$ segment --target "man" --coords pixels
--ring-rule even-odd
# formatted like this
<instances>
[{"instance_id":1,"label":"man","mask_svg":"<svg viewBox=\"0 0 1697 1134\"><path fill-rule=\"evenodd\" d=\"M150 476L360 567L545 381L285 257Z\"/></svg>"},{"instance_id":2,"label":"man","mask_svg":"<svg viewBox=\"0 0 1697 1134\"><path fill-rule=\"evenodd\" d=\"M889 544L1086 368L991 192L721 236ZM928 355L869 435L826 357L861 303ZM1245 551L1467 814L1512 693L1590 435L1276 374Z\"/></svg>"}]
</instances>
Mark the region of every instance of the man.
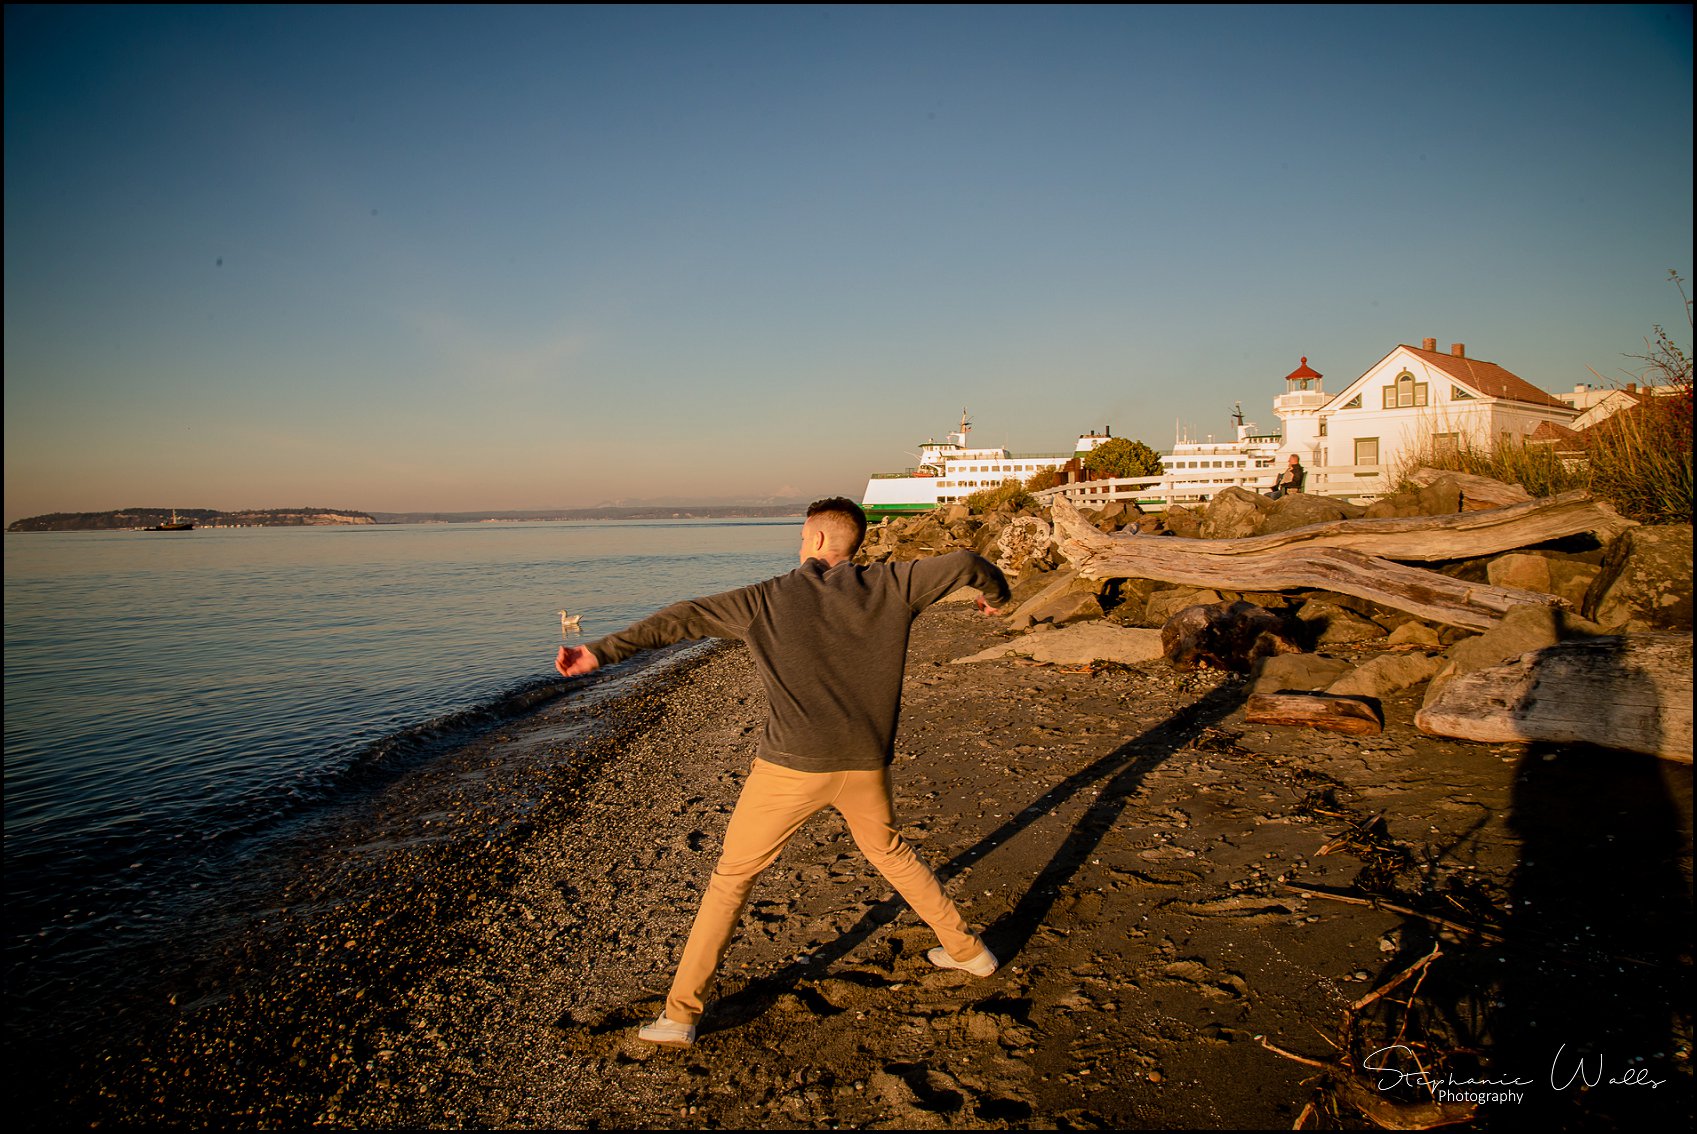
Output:
<instances>
[{"instance_id":1,"label":"man","mask_svg":"<svg viewBox=\"0 0 1697 1134\"><path fill-rule=\"evenodd\" d=\"M1288 467L1280 473L1276 480L1275 485L1270 495L1276 501L1289 492L1301 492L1306 473L1301 465L1297 454L1293 453L1289 456Z\"/></svg>"},{"instance_id":2,"label":"man","mask_svg":"<svg viewBox=\"0 0 1697 1134\"><path fill-rule=\"evenodd\" d=\"M555 666L566 677L582 675L646 649L702 637L737 638L747 643L768 696L768 720L751 770L727 827L721 856L708 884L663 1012L637 1034L649 1042L677 1046L693 1044L707 992L756 879L807 819L829 805L841 812L859 849L940 938L928 955L933 964L987 978L999 964L897 830L889 780L911 622L926 606L963 585L994 594L997 605L1010 597L1005 578L996 567L970 551L897 564L858 566L850 562L865 536L866 517L854 501L832 497L809 506L796 571L739 590L674 604L618 633L580 647L561 647ZM975 604L987 617L1000 611L980 594Z\"/></svg>"}]
</instances>

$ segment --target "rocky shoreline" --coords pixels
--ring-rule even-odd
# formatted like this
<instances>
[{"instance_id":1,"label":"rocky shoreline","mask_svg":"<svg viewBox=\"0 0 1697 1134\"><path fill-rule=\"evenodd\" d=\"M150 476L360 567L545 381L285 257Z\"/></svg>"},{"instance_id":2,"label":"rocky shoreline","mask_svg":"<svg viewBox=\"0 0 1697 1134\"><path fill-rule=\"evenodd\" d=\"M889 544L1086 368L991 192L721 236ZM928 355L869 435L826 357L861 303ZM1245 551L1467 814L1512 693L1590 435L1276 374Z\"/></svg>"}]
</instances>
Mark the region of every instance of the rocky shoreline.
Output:
<instances>
[{"instance_id":1,"label":"rocky shoreline","mask_svg":"<svg viewBox=\"0 0 1697 1134\"><path fill-rule=\"evenodd\" d=\"M1574 1044L1600 1042L1665 1083L1654 1090L1535 1091L1525 1102L1483 1107L1478 1123L1620 1128L1690 1117L1689 1000L1691 780L1655 758L1462 744L1395 727L1369 740L1245 727L1241 679L1167 666L952 665L999 634L959 604L930 611L917 623L895 781L906 828L1007 963L987 981L930 969L928 932L891 897L829 814L808 825L758 887L697 1047L680 1055L634 1041L630 1028L658 1005L748 760L763 704L744 651L711 648L606 712L616 726L582 737L560 701L468 745L302 876L288 908L182 990L169 1018L91 1064L60 1116L96 1123L449 1127L1288 1128L1312 1102L1309 1125L1364 1125L1334 1059L1348 1006L1440 945L1412 1016L1358 1021L1356 1044L1402 1035L1437 1067L1504 1066L1513 1043L1539 1083L1554 1054L1510 1025L1558 1013Z\"/></svg>"},{"instance_id":2,"label":"rocky shoreline","mask_svg":"<svg viewBox=\"0 0 1697 1134\"><path fill-rule=\"evenodd\" d=\"M984 981L929 966L930 933L891 895L830 812L807 825L757 887L694 1049L662 1051L633 1039L633 1026L658 1009L764 718L762 692L741 646L706 646L586 713L595 678L443 756L340 827L326 827L286 870L276 906L253 914L153 1012L66 1076L27 1079L25 1114L84 1124L570 1128L1360 1128L1377 1125L1624 1130L1691 1122L1691 776L1689 764L1585 745L1471 743L1415 729L1429 678L1378 689L1384 727L1367 736L1249 721L1254 676L1145 660L1019 656L1015 648L1070 632L981 618L964 603L943 603L915 623L894 779L904 828L1005 963ZM1379 630L1298 654L1337 678L1388 657L1453 649L1483 634L1411 647ZM1422 1081L1516 1080L1472 1100L1436 1100ZM1019 584L1027 601L1053 584L1054 564ZM1166 589L1144 588L1140 618Z\"/></svg>"}]
</instances>

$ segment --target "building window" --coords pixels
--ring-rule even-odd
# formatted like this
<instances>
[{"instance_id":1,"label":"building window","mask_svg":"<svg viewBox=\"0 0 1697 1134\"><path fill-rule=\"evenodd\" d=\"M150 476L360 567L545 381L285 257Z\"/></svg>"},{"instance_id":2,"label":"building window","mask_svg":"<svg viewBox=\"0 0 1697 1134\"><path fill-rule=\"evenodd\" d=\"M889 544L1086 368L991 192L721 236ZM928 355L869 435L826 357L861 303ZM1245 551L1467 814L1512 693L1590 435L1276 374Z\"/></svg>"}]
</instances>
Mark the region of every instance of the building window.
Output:
<instances>
[{"instance_id":1,"label":"building window","mask_svg":"<svg viewBox=\"0 0 1697 1134\"><path fill-rule=\"evenodd\" d=\"M1377 466L1379 462L1379 438L1357 438L1354 443L1354 464L1361 466Z\"/></svg>"},{"instance_id":2,"label":"building window","mask_svg":"<svg viewBox=\"0 0 1697 1134\"><path fill-rule=\"evenodd\" d=\"M1459 386L1452 385L1450 393L1452 400L1473 400L1474 395Z\"/></svg>"},{"instance_id":3,"label":"building window","mask_svg":"<svg viewBox=\"0 0 1697 1134\"><path fill-rule=\"evenodd\" d=\"M1363 398L1361 393L1358 394L1342 408L1347 409L1361 409L1363 406Z\"/></svg>"},{"instance_id":4,"label":"building window","mask_svg":"<svg viewBox=\"0 0 1697 1134\"><path fill-rule=\"evenodd\" d=\"M1328 434L1328 422L1323 419L1319 423L1319 431L1318 435L1325 438Z\"/></svg>"},{"instance_id":5,"label":"building window","mask_svg":"<svg viewBox=\"0 0 1697 1134\"><path fill-rule=\"evenodd\" d=\"M1460 433L1441 433L1433 436L1432 447L1434 454L1440 456L1453 456L1459 452L1460 444Z\"/></svg>"},{"instance_id":6,"label":"building window","mask_svg":"<svg viewBox=\"0 0 1697 1134\"><path fill-rule=\"evenodd\" d=\"M1397 376L1394 387L1389 385L1384 388L1384 409L1396 408L1421 407L1428 405L1428 383L1416 382L1413 375L1405 370Z\"/></svg>"}]
</instances>

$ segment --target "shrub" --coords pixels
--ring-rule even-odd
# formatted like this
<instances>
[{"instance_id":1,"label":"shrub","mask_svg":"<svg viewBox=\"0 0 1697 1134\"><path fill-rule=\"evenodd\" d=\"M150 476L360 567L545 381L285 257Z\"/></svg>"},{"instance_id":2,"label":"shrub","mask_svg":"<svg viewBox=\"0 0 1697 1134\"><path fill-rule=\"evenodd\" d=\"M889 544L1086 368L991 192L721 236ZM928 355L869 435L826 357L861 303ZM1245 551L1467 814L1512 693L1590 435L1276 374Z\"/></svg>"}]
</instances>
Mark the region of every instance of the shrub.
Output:
<instances>
[{"instance_id":1,"label":"shrub","mask_svg":"<svg viewBox=\"0 0 1697 1134\"><path fill-rule=\"evenodd\" d=\"M1672 393L1653 394L1635 406L1617 413L1585 432L1592 491L1609 500L1626 517L1648 523L1692 523L1693 466L1692 461L1693 396L1692 361L1657 325L1646 355L1633 356L1647 364L1639 375L1648 386L1672 387Z\"/></svg>"},{"instance_id":2,"label":"shrub","mask_svg":"<svg viewBox=\"0 0 1697 1134\"><path fill-rule=\"evenodd\" d=\"M1083 467L1102 476L1112 478L1158 476L1162 471L1159 454L1145 443L1124 438L1112 438L1083 456L1080 461Z\"/></svg>"},{"instance_id":3,"label":"shrub","mask_svg":"<svg viewBox=\"0 0 1697 1134\"><path fill-rule=\"evenodd\" d=\"M979 490L966 498L965 503L971 513L987 513L1007 505L1017 509L1036 504L1025 487L1016 479L1006 479L999 486Z\"/></svg>"},{"instance_id":4,"label":"shrub","mask_svg":"<svg viewBox=\"0 0 1697 1134\"><path fill-rule=\"evenodd\" d=\"M1024 483L1025 490L1033 493L1063 485L1065 477L1059 468L1044 468L1033 473Z\"/></svg>"}]
</instances>

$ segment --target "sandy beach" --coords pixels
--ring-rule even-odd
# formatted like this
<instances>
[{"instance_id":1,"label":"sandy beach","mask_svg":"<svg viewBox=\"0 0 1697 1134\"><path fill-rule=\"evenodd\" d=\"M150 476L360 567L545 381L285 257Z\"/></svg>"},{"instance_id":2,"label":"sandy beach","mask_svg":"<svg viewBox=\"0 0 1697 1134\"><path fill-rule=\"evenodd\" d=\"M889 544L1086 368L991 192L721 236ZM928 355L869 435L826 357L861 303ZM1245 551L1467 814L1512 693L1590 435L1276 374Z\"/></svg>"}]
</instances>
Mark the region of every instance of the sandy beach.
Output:
<instances>
[{"instance_id":1,"label":"sandy beach","mask_svg":"<svg viewBox=\"0 0 1697 1134\"><path fill-rule=\"evenodd\" d=\"M906 831L1004 962L987 980L935 969L923 957L935 940L863 861L834 812L815 817L758 885L693 1049L658 1051L631 1030L658 1010L763 720L763 697L741 646L708 646L603 704L585 729L579 689L498 726L382 792L376 806L320 831L279 873L279 898L71 1077L36 1079L24 1110L80 1123L375 1127L840 1128L1366 1128L1370 1118L1618 1130L1691 1120L1691 771L1644 756L1437 741L1408 725L1421 688L1385 704L1386 731L1365 739L1244 724L1242 679L1151 664L1068 669L1013 660L954 665L1006 631L959 604L934 607L915 624L894 782ZM1521 1095L1440 1109L1418 1077L1526 1082L1465 1089Z\"/></svg>"}]
</instances>

